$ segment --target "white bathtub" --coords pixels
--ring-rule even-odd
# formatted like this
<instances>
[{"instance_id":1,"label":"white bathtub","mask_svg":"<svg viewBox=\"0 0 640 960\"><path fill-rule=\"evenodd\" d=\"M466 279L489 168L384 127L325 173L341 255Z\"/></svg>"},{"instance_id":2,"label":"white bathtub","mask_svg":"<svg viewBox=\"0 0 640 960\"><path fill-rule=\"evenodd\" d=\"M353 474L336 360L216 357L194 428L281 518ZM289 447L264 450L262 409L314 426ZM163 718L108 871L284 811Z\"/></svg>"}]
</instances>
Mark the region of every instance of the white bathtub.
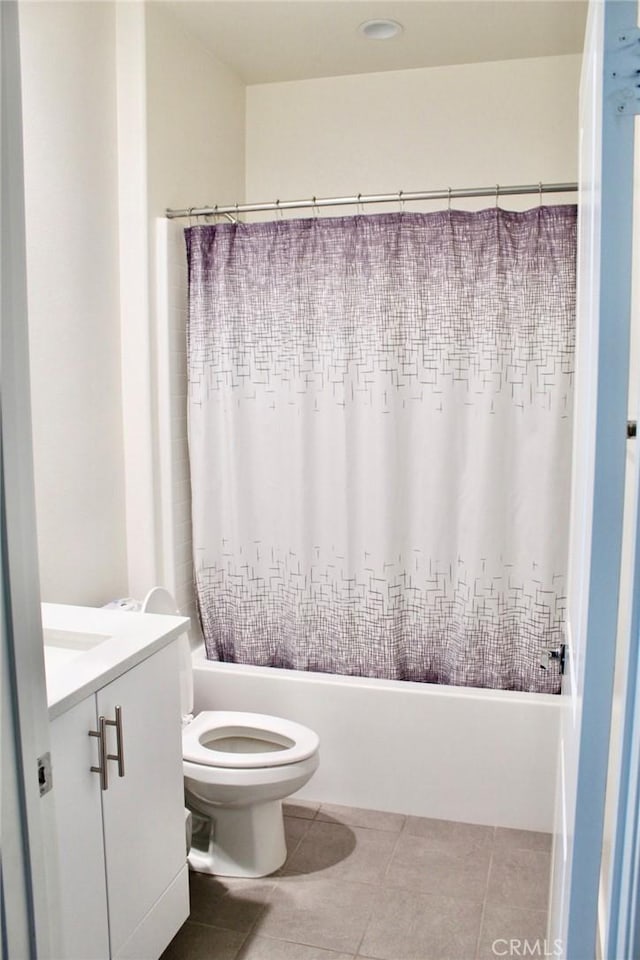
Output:
<instances>
[{"instance_id":1,"label":"white bathtub","mask_svg":"<svg viewBox=\"0 0 640 960\"><path fill-rule=\"evenodd\" d=\"M552 828L561 697L342 676L212 662L197 652L194 656L195 710L233 709L266 713L289 718L315 729L321 739L321 760L319 770L298 796L319 801L422 816L551 832Z\"/></svg>"}]
</instances>

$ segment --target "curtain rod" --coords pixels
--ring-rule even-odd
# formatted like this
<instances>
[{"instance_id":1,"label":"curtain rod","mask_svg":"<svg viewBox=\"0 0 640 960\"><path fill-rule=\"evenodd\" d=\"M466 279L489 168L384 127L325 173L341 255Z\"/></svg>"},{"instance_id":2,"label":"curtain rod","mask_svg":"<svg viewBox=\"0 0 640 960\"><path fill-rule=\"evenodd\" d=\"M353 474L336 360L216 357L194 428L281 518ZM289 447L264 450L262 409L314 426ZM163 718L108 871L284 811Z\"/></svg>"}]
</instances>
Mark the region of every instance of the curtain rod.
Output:
<instances>
[{"instance_id":1,"label":"curtain rod","mask_svg":"<svg viewBox=\"0 0 640 960\"><path fill-rule=\"evenodd\" d=\"M296 209L316 209L321 207L395 202L401 204L412 201L481 197L495 197L496 201L501 197L508 196L549 193L572 193L578 191L578 184L574 182L508 186L496 185L489 187L465 188L448 188L430 191L408 192L400 191L389 194L360 195L347 197L317 198L256 203L242 203L183 209L166 209L167 219L188 218L207 216L224 216L231 220L239 214L254 212L274 212Z\"/></svg>"}]
</instances>

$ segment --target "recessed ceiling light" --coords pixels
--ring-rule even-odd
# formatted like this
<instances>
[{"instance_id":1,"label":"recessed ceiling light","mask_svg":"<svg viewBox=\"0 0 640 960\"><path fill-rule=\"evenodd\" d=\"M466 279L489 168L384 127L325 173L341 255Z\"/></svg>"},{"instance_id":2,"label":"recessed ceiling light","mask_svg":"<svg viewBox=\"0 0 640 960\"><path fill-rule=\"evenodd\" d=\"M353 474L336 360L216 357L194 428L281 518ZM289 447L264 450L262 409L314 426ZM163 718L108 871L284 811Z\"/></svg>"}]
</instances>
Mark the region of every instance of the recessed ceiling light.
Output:
<instances>
[{"instance_id":1,"label":"recessed ceiling light","mask_svg":"<svg viewBox=\"0 0 640 960\"><path fill-rule=\"evenodd\" d=\"M358 28L360 33L368 39L379 40L387 40L396 37L402 32L403 28L401 24L396 21L388 19L376 19L363 22Z\"/></svg>"}]
</instances>

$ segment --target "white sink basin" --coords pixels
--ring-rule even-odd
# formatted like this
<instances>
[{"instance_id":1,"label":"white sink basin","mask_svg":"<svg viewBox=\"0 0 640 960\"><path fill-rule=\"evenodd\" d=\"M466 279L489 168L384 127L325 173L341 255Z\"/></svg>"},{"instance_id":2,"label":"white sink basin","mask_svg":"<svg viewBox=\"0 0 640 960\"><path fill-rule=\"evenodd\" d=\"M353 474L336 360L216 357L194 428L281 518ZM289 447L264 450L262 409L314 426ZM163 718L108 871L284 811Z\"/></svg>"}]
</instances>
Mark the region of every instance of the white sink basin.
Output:
<instances>
[{"instance_id":1,"label":"white sink basin","mask_svg":"<svg viewBox=\"0 0 640 960\"><path fill-rule=\"evenodd\" d=\"M185 632L189 625L188 617L125 611L114 609L42 603L42 614L44 649L49 718L53 719L105 686Z\"/></svg>"},{"instance_id":2,"label":"white sink basin","mask_svg":"<svg viewBox=\"0 0 640 960\"><path fill-rule=\"evenodd\" d=\"M92 649L111 637L107 634L90 633L50 628L43 628L45 663L45 669L47 673L60 666L74 660L87 651Z\"/></svg>"}]
</instances>

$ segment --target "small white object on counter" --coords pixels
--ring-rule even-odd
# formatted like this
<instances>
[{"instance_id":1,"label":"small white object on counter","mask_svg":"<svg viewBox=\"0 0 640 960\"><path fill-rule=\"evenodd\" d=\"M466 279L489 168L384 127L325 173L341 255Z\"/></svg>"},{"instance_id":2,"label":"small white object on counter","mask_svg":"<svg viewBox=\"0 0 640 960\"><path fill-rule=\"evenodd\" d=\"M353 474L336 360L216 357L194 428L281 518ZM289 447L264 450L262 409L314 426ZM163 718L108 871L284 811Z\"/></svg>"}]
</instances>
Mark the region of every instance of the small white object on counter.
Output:
<instances>
[{"instance_id":1,"label":"small white object on counter","mask_svg":"<svg viewBox=\"0 0 640 960\"><path fill-rule=\"evenodd\" d=\"M188 629L190 618L160 614L135 613L119 610L44 603L42 611L49 718L53 719L168 644Z\"/></svg>"}]
</instances>

